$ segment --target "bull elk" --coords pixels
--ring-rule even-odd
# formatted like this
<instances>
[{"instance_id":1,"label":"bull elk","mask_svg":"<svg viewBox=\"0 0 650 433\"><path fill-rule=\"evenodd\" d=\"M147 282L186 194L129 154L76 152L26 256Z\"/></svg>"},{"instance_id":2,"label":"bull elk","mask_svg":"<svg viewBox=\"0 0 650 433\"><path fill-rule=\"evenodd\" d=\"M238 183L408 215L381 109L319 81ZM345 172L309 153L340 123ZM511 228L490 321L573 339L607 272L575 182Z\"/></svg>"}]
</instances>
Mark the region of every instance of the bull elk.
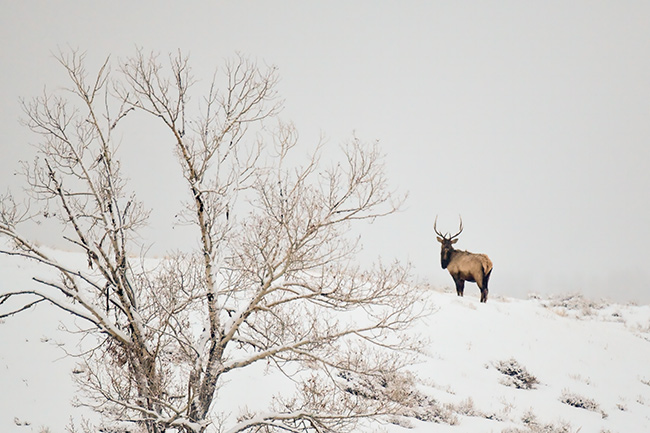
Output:
<instances>
[{"instance_id":1,"label":"bull elk","mask_svg":"<svg viewBox=\"0 0 650 433\"><path fill-rule=\"evenodd\" d=\"M434 224L434 230L437 235L437 239L441 244L441 265L443 269L447 269L455 283L458 296L463 296L465 281L476 282L481 292L480 302L487 302L488 294L488 283L493 267L491 260L484 254L478 254L454 249L453 245L458 241L458 236L463 232L463 227L462 218L460 218L460 227L458 233L450 237L448 232L445 236L437 230L437 215Z\"/></svg>"}]
</instances>

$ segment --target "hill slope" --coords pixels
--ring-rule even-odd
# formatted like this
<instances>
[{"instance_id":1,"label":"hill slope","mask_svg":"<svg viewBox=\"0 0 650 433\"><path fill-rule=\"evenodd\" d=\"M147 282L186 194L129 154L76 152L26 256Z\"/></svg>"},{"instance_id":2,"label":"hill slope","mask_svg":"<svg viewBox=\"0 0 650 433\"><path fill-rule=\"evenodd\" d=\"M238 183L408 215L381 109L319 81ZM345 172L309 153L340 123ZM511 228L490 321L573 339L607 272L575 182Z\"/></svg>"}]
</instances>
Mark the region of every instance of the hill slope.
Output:
<instances>
[{"instance_id":1,"label":"hill slope","mask_svg":"<svg viewBox=\"0 0 650 433\"><path fill-rule=\"evenodd\" d=\"M451 294L433 293L438 310L422 324L431 342L426 361L417 367L420 377L429 382L429 393L465 415L459 415L457 425L435 431L453 431L500 432L507 428L537 431L554 424L557 431L614 432L650 431L650 306L629 306L598 304L576 297L543 300L492 299L482 306L475 297L459 298ZM430 431L430 427L414 421L415 431ZM538 380L530 389L525 389L527 381Z\"/></svg>"},{"instance_id":2,"label":"hill slope","mask_svg":"<svg viewBox=\"0 0 650 433\"><path fill-rule=\"evenodd\" d=\"M434 310L413 330L427 339L427 351L413 371L421 382L420 391L434 399L444 421L434 424L412 418L393 419L380 428L390 433L415 432L538 432L635 432L650 431L650 306L620 305L590 302L578 297L518 300L493 296L487 304L479 304L476 287L469 286L465 298L432 290L430 295ZM41 305L34 310L0 321L0 432L62 432L72 416L78 425L81 416L90 414L87 409L72 407L75 391L71 379L74 363L57 344L66 341L64 348L74 349L74 336L56 327L59 322L69 323L70 319L49 306ZM0 292L11 285L26 283L30 264L18 266L4 261L0 267ZM250 378L250 383L267 383L273 388L274 378ZM251 369L256 374L264 374L263 369Z\"/></svg>"}]
</instances>

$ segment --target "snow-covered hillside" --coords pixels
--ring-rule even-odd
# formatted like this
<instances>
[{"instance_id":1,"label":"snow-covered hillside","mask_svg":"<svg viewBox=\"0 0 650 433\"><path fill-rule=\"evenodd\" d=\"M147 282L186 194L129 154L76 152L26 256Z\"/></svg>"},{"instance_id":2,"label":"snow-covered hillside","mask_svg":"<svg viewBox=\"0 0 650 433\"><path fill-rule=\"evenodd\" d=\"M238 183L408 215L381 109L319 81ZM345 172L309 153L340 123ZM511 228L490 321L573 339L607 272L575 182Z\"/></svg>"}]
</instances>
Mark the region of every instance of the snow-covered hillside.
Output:
<instances>
[{"instance_id":1,"label":"snow-covered hillside","mask_svg":"<svg viewBox=\"0 0 650 433\"><path fill-rule=\"evenodd\" d=\"M532 299L524 300L492 298L487 304L479 304L477 297L458 298L454 295L432 292L437 309L424 323L422 329L430 340L429 351L425 361L417 367L418 374L428 386L426 390L438 400L453 406L458 415L457 424L436 431L490 432L513 431L554 431L587 432L650 432L650 306L624 306L589 302L579 297L568 297L551 300ZM539 382L530 389L516 388L517 375L525 378L525 373ZM414 431L431 431L429 426L413 421ZM503 365L520 367L522 371L503 369ZM549 430L548 425L554 425L557 430Z\"/></svg>"},{"instance_id":2,"label":"snow-covered hillside","mask_svg":"<svg viewBox=\"0 0 650 433\"><path fill-rule=\"evenodd\" d=\"M414 330L427 340L427 350L413 370L421 383L419 390L439 412L436 423L410 418L395 419L372 430L394 433L415 432L582 432L650 432L650 306L614 305L569 296L550 300L535 298L523 300L498 297L498 287L494 287L488 304L479 304L477 288L472 285L466 288L466 298L458 298L454 293L431 290L429 294L434 307L430 315L421 321ZM40 305L35 309L0 321L0 432L32 433L63 432L72 417L78 426L82 416L89 416L89 409L74 407L75 390L71 379L75 360L65 356L65 350L75 351L75 336L60 329L60 323L68 323L72 320L48 305ZM0 293L15 284L29 284L30 265L0 257ZM274 377L247 378L251 384L267 383L268 390L257 390L256 395L274 393ZM264 367L250 370L264 376Z\"/></svg>"}]
</instances>

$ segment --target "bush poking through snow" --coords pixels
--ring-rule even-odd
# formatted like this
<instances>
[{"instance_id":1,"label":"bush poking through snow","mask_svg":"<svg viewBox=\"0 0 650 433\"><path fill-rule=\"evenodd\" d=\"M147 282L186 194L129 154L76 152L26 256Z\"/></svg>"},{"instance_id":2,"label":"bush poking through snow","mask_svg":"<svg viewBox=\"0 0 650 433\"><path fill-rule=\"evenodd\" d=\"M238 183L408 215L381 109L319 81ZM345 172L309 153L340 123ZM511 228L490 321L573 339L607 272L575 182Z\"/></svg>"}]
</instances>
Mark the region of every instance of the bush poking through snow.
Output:
<instances>
[{"instance_id":1,"label":"bush poking through snow","mask_svg":"<svg viewBox=\"0 0 650 433\"><path fill-rule=\"evenodd\" d=\"M608 416L602 409L601 411L599 404L592 399L564 390L560 398L561 402L577 408L580 408L595 412L599 412L604 419Z\"/></svg>"},{"instance_id":2,"label":"bush poking through snow","mask_svg":"<svg viewBox=\"0 0 650 433\"><path fill-rule=\"evenodd\" d=\"M450 406L458 413L462 415L476 417L481 416L485 416L475 408L474 402L472 398L468 396L468 398L455 405Z\"/></svg>"},{"instance_id":3,"label":"bush poking through snow","mask_svg":"<svg viewBox=\"0 0 650 433\"><path fill-rule=\"evenodd\" d=\"M474 401L472 397L469 397L455 404L447 404L446 406L449 410L453 412L464 416L473 417L478 417L498 421L503 421L502 417L495 413L487 413L480 410L475 407Z\"/></svg>"},{"instance_id":4,"label":"bush poking through snow","mask_svg":"<svg viewBox=\"0 0 650 433\"><path fill-rule=\"evenodd\" d=\"M502 379L501 383L507 386L511 386L520 389L534 389L539 382L537 378L531 374L520 364L514 359L513 358L503 361L499 361L494 364L495 368L507 377Z\"/></svg>"},{"instance_id":5,"label":"bush poking through snow","mask_svg":"<svg viewBox=\"0 0 650 433\"><path fill-rule=\"evenodd\" d=\"M527 412L522 419L525 425L525 428L507 428L500 433L577 433L582 429L573 430L572 425L565 421L561 421L557 424L544 424L538 422L535 415L531 412Z\"/></svg>"},{"instance_id":6,"label":"bush poking through snow","mask_svg":"<svg viewBox=\"0 0 650 433\"><path fill-rule=\"evenodd\" d=\"M570 310L578 310L584 312L591 313L594 309L596 310L601 309L607 305L607 303L603 301L597 301L586 298L580 294L569 294L552 297L543 304L547 307L558 307Z\"/></svg>"},{"instance_id":7,"label":"bush poking through snow","mask_svg":"<svg viewBox=\"0 0 650 433\"><path fill-rule=\"evenodd\" d=\"M523 414L521 421L525 424L525 428L507 428L500 433L577 433L582 429L573 430L571 424L565 421L561 421L557 424L547 424L541 423L537 420L537 416L533 413L532 409Z\"/></svg>"},{"instance_id":8,"label":"bush poking through snow","mask_svg":"<svg viewBox=\"0 0 650 433\"><path fill-rule=\"evenodd\" d=\"M433 398L417 390L415 380L411 374L394 373L371 376L365 376L348 371L341 371L338 376L346 392L359 397L384 403L385 407L392 407L394 414L423 421L455 425L458 421L456 416L450 408L441 405ZM404 425L404 423L394 416L388 422L399 425Z\"/></svg>"},{"instance_id":9,"label":"bush poking through snow","mask_svg":"<svg viewBox=\"0 0 650 433\"><path fill-rule=\"evenodd\" d=\"M570 295L554 296L546 300L542 301L542 305L553 310L558 314L562 316L583 317L593 316L599 310L603 309L608 304L604 301L596 301L585 298L582 294L571 294Z\"/></svg>"}]
</instances>

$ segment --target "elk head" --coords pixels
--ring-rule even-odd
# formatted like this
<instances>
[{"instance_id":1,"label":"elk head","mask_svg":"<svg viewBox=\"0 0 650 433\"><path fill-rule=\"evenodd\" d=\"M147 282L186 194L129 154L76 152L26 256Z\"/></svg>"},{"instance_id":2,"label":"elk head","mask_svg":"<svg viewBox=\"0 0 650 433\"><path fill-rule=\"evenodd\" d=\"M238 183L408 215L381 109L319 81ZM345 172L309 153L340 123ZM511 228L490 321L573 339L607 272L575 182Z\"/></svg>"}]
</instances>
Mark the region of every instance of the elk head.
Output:
<instances>
[{"instance_id":1,"label":"elk head","mask_svg":"<svg viewBox=\"0 0 650 433\"><path fill-rule=\"evenodd\" d=\"M457 237L462 233L463 229L462 217L459 216L460 220L460 225L459 230L456 234L452 236L448 233L444 235L437 230L437 215L434 224L434 230L437 235L437 239L441 244L441 265L443 269L446 269L451 259L451 256L454 250L453 245L458 241Z\"/></svg>"}]
</instances>

